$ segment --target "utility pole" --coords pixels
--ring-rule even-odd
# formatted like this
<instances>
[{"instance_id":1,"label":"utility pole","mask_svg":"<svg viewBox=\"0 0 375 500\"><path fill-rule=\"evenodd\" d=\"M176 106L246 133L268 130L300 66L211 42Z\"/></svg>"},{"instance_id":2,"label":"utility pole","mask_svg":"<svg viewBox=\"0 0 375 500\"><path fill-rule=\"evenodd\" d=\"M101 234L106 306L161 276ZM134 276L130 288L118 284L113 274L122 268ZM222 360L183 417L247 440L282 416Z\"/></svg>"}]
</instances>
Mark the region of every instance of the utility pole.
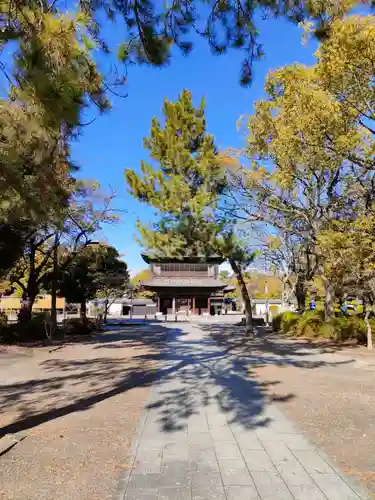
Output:
<instances>
[{"instance_id":1,"label":"utility pole","mask_svg":"<svg viewBox=\"0 0 375 500\"><path fill-rule=\"evenodd\" d=\"M269 326L269 312L268 293L268 282L266 278L265 283L265 293L266 301L265 299L266 315L266 326ZM265 256L264 263L264 267L265 275L267 278L267 265L266 258Z\"/></svg>"}]
</instances>

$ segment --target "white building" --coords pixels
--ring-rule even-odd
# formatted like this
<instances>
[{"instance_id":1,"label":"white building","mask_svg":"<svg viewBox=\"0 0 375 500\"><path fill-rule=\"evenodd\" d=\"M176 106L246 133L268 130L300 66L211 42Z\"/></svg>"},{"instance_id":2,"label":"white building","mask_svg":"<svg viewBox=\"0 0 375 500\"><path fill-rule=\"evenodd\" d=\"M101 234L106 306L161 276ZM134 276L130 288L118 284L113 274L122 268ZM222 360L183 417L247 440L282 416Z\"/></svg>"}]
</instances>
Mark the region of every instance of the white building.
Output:
<instances>
[{"instance_id":1,"label":"white building","mask_svg":"<svg viewBox=\"0 0 375 500\"><path fill-rule=\"evenodd\" d=\"M127 299L129 298L121 298L113 300L109 298L108 316L119 317L123 317L151 315L155 315L157 306L151 299L147 298ZM89 308L91 316L96 316L99 309L104 309L105 299L95 299L89 303Z\"/></svg>"},{"instance_id":2,"label":"white building","mask_svg":"<svg viewBox=\"0 0 375 500\"><path fill-rule=\"evenodd\" d=\"M266 317L267 311L268 308L269 321L276 315L286 310L287 308L281 299L269 299L261 298L259 299L252 299L252 312L254 317Z\"/></svg>"}]
</instances>

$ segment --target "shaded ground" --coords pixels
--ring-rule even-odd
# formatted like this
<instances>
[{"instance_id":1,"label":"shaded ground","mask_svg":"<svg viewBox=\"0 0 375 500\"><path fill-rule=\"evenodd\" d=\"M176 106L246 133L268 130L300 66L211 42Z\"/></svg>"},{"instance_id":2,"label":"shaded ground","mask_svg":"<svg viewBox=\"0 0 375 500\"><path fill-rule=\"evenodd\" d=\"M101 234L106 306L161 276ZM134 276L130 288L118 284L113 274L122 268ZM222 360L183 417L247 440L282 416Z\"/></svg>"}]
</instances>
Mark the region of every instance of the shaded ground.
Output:
<instances>
[{"instance_id":1,"label":"shaded ground","mask_svg":"<svg viewBox=\"0 0 375 500\"><path fill-rule=\"evenodd\" d=\"M215 400L222 412L230 416L229 425L242 428L256 428L268 435L273 415L266 412L270 402L277 402L301 428L309 433L313 441L326 451L348 472L375 491L373 478L375 433L373 419L375 406L374 373L344 357L294 343L259 337L247 343L242 342L241 329L223 319L202 320L200 325L169 325L168 330L161 324L128 327L103 335L88 343L69 346L49 352L47 348L36 349L32 358L0 356L0 429L2 433L25 431L28 437L0 459L0 498L22 500L46 499L83 500L110 499L116 486L119 471L129 466L123 460L151 383L161 387L166 382L176 382L151 403L158 416L157 426L167 433L186 432L187 421L198 415L199 406ZM218 340L219 348L212 349L208 340L206 348L197 353L196 344L207 341L199 335L194 339L194 328L202 329ZM213 393L205 389L207 379L214 384ZM187 329L191 334L188 342L183 341Z\"/></svg>"},{"instance_id":2,"label":"shaded ground","mask_svg":"<svg viewBox=\"0 0 375 500\"><path fill-rule=\"evenodd\" d=\"M369 498L366 494L359 496L356 485L351 486L298 431L289 419L273 404L275 400L293 400L294 394L274 395L279 381L261 381L245 356L236 346L216 345L206 330L215 329L214 324L194 324L170 325L171 332L166 348L162 354L165 361L152 388L146 415L142 420L129 469L123 472L115 500L272 500L335 500ZM272 355L267 351L256 356L262 364L274 362ZM324 365L306 361L299 369L312 371ZM285 357L283 363L293 364L293 357ZM340 366L340 362L326 362L330 366ZM146 355L147 360L154 355Z\"/></svg>"},{"instance_id":3,"label":"shaded ground","mask_svg":"<svg viewBox=\"0 0 375 500\"><path fill-rule=\"evenodd\" d=\"M67 500L103 500L112 498L120 471L127 466L123 462L131 439L137 426L141 410L147 398L149 387L157 373L157 363L152 359L140 359L141 355L157 356L165 341L164 327L158 325L150 331L142 327L133 327L101 335L89 342L67 345L57 349L40 348L0 354L0 435L22 431L28 436L0 459L0 498L20 500L62 499Z\"/></svg>"},{"instance_id":4,"label":"shaded ground","mask_svg":"<svg viewBox=\"0 0 375 500\"><path fill-rule=\"evenodd\" d=\"M362 362L365 354L360 350L345 348L341 351L337 346L316 346L279 338L265 331L252 340L244 342L235 326L218 324L204 326L221 345L231 346L234 353L246 364L249 371L249 377L261 383L273 383L276 400L286 414L323 450L334 459L343 471L352 476L375 495L375 364L368 358L366 364ZM294 398L284 397L292 392Z\"/></svg>"}]
</instances>

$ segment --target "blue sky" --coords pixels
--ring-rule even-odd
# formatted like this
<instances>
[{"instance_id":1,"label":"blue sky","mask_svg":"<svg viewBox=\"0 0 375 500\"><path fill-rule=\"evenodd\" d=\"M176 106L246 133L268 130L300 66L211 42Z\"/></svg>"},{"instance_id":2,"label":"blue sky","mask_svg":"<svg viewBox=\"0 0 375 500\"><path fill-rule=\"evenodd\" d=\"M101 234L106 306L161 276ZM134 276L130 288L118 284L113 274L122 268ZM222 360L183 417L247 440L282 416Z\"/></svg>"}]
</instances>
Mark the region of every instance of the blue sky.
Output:
<instances>
[{"instance_id":1,"label":"blue sky","mask_svg":"<svg viewBox=\"0 0 375 500\"><path fill-rule=\"evenodd\" d=\"M105 190L109 185L117 192L116 207L127 210L122 216L122 221L114 226L107 226L103 230L106 239L120 251L133 274L146 266L140 256L141 249L134 239L136 232L135 224L138 216L144 223L151 220L153 211L135 200L127 193L124 177L124 168L139 169L140 161L148 158L142 144L143 137L148 135L152 116L160 116L164 98L175 100L184 87L190 90L197 104L205 96L208 131L215 136L219 148L236 147L243 145L243 138L236 129L237 119L244 114L251 114L254 101L262 97L265 77L268 71L293 62L312 63L315 44L303 46L301 42L301 30L296 26L281 20L267 20L258 22L265 54L264 60L255 63L253 85L249 88L240 88L239 75L242 53L233 50L222 56L213 56L203 40L195 40L195 48L187 58L176 52L173 56L171 63L167 68L157 69L144 66L130 68L128 75L127 99L111 96L113 108L109 114L97 118L94 123L84 128L82 135L73 145L73 158L81 168L80 177L98 180ZM114 26L110 36L112 42L119 40L119 34ZM94 116L90 110L86 116L88 120Z\"/></svg>"}]
</instances>

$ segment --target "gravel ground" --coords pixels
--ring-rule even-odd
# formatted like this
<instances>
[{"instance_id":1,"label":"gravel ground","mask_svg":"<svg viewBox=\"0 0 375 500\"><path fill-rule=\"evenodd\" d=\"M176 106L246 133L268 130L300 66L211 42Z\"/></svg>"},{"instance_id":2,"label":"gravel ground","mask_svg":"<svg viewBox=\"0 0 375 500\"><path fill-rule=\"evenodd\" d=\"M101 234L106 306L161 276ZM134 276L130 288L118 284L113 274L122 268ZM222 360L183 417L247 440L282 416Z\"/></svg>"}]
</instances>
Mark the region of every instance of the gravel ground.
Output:
<instances>
[{"instance_id":1,"label":"gravel ground","mask_svg":"<svg viewBox=\"0 0 375 500\"><path fill-rule=\"evenodd\" d=\"M348 366L323 366L313 369L302 369L297 367L268 365L258 369L257 374L262 381L278 381L278 385L273 388L277 397L288 393L294 396L278 403L286 414L300 426L322 450L326 452L340 467L342 471L352 476L375 495L375 373L362 367Z\"/></svg>"},{"instance_id":2,"label":"gravel ground","mask_svg":"<svg viewBox=\"0 0 375 500\"><path fill-rule=\"evenodd\" d=\"M345 473L351 476L375 496L375 356L370 356L366 363L362 362L365 356L362 348L342 351L323 347L319 348L277 338L269 333L234 349L235 354L248 361L249 376L260 383L268 383L272 389L272 397L280 407L300 428L315 443L333 459ZM220 342L224 342L234 345L237 341L232 326L219 326L212 329L213 336Z\"/></svg>"},{"instance_id":3,"label":"gravel ground","mask_svg":"<svg viewBox=\"0 0 375 500\"><path fill-rule=\"evenodd\" d=\"M155 376L157 368L155 361L137 357L157 352L163 344L164 334L162 327L154 327L151 336L149 329L140 327L128 328L102 335L88 343L71 344L52 349L40 348L25 353L0 353L0 426L2 435L20 431L26 433L26 438L0 458L0 498L5 500L49 500L53 499L74 500L106 500L112 498L121 470L127 467L126 454L148 394L150 384Z\"/></svg>"}]
</instances>

